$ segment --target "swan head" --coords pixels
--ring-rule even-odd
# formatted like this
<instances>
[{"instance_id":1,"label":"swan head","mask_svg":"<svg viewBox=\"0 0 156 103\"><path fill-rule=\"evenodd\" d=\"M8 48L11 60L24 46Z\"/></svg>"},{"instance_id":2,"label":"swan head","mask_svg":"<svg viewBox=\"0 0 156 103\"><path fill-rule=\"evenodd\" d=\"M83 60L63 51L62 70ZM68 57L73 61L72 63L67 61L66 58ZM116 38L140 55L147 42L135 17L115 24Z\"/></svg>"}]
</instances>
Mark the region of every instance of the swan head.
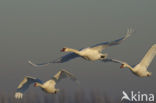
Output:
<instances>
[{"instance_id":1,"label":"swan head","mask_svg":"<svg viewBox=\"0 0 156 103\"><path fill-rule=\"evenodd\" d=\"M121 69L124 68L128 67L128 64L126 63L122 63L120 67Z\"/></svg>"},{"instance_id":2,"label":"swan head","mask_svg":"<svg viewBox=\"0 0 156 103\"><path fill-rule=\"evenodd\" d=\"M61 49L61 52L65 52L68 51L68 48L65 47Z\"/></svg>"},{"instance_id":3,"label":"swan head","mask_svg":"<svg viewBox=\"0 0 156 103\"><path fill-rule=\"evenodd\" d=\"M40 84L36 82L34 83L34 87L36 87L40 86Z\"/></svg>"}]
</instances>

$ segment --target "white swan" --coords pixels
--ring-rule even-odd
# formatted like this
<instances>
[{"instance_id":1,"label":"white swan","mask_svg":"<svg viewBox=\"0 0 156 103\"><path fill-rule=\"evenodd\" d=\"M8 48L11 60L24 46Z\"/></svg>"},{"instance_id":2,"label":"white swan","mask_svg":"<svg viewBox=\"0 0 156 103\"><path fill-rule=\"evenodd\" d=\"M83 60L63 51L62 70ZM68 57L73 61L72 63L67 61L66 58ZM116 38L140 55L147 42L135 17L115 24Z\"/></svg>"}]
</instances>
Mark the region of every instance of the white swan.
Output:
<instances>
[{"instance_id":1,"label":"white swan","mask_svg":"<svg viewBox=\"0 0 156 103\"><path fill-rule=\"evenodd\" d=\"M67 77L71 78L72 80L78 83L78 81L74 75L73 75L69 72L65 70L59 70L61 71L57 71L59 72L53 76L54 77L49 80L43 83L40 79L28 76L25 76L23 81L19 84L16 91L15 96L16 99L22 99L23 95L24 92L28 89L30 85L34 83L34 87L40 87L43 91L47 93L55 94L60 91L58 90L60 89L56 89L55 87L56 83L57 83L61 80Z\"/></svg>"},{"instance_id":2,"label":"white swan","mask_svg":"<svg viewBox=\"0 0 156 103\"><path fill-rule=\"evenodd\" d=\"M99 60L103 60L107 58L107 53L104 53L103 55L102 51L106 48L110 46L116 45L120 44L120 43L128 38L134 31L133 29L128 29L126 35L123 37L119 39L113 41L100 43L93 46L78 50L70 48L68 48L66 47L61 50L63 52L72 52L62 57L57 59L57 60L50 62L38 64L32 63L34 62L29 61L30 64L36 67L40 66L44 66L49 64L52 63L61 63L66 62L72 59L79 57L81 57L87 60L94 61Z\"/></svg>"},{"instance_id":3,"label":"white swan","mask_svg":"<svg viewBox=\"0 0 156 103\"><path fill-rule=\"evenodd\" d=\"M141 63L139 63L135 66L133 67L128 64L128 63L114 59L111 60L114 62L123 64L119 67L122 68L129 68L132 72L133 73L138 76L141 77L148 77L152 75L152 73L147 70L148 66L150 65L156 54L156 44L153 44L155 45L151 45L153 46L148 50L146 54L140 62Z\"/></svg>"}]
</instances>

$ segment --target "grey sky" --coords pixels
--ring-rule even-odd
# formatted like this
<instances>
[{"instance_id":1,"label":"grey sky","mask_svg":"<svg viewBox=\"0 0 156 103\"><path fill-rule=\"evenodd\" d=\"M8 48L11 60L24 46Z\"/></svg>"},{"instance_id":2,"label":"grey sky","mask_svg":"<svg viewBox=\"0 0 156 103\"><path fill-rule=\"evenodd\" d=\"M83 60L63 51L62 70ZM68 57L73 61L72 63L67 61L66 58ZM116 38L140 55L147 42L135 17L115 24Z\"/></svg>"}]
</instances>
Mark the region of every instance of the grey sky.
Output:
<instances>
[{"instance_id":1,"label":"grey sky","mask_svg":"<svg viewBox=\"0 0 156 103\"><path fill-rule=\"evenodd\" d=\"M122 70L119 68L120 64L114 64L98 62L90 62L82 59L78 59L62 64L52 64L46 67L39 68L35 68L29 65L26 61L31 60L37 63L44 62L55 59L65 54L58 51L65 46L77 49L105 41L117 39L124 35L128 27L132 27L136 29L136 33L134 34L120 45L108 48L103 52L108 52L110 56L127 62L132 65L138 63L152 44L156 43L156 33L155 29L156 13L155 14L156 6L155 7L156 1L152 0L103 0L65 0L49 0L45 1L41 0L0 0L0 46L1 50L0 55L0 82L1 80L0 90L7 91L14 91L19 82L22 80L24 75L29 75L38 77L44 80L48 79L61 68L66 69L75 74L80 81L83 88L99 89L112 93L116 91L118 95L121 90L141 90L147 92L151 92L156 91L155 83L156 77L156 68L155 58L149 68L149 71L154 72L151 78L139 78L133 75L128 69ZM59 88L69 88L71 87L63 87L60 82ZM64 85L69 86L70 80ZM75 86L72 82L73 86Z\"/></svg>"}]
</instances>

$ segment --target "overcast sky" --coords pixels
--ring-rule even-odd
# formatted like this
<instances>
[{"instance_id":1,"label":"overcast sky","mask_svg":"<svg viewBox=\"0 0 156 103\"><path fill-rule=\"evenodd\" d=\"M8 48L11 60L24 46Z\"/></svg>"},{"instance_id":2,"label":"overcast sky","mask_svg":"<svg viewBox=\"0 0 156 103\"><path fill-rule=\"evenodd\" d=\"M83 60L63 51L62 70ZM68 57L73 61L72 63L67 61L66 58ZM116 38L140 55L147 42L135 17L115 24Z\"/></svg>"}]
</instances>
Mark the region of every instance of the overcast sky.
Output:
<instances>
[{"instance_id":1,"label":"overcast sky","mask_svg":"<svg viewBox=\"0 0 156 103\"><path fill-rule=\"evenodd\" d=\"M128 27L135 28L136 32L120 45L108 48L103 51L109 53L109 56L128 62L130 65L134 65L140 61L152 44L156 43L156 12L155 14L156 6L155 7L156 1L152 0L81 0L19 0L1 0L0 3L0 70L0 91L9 92L14 92L19 82L23 79L24 75L28 75L40 78L43 80L47 80L55 74L60 68L66 69L76 75L81 83L81 87L87 89L99 89L107 92L113 96L115 91L116 95L121 95L121 90L130 91L132 90L150 93L156 91L155 83L156 79L156 59L154 59L148 70L153 73L151 77L147 78L139 78L134 75L127 69L121 69L119 64L96 62L90 62L79 58L63 64L52 64L46 67L35 68L28 64L27 61L31 60L36 63L44 62L55 59L67 53L60 53L60 49L65 46L77 49L93 45L100 42L113 40L121 37L125 34ZM60 88L68 89L71 87L77 88L75 84L68 80L64 81L57 86Z\"/></svg>"}]
</instances>

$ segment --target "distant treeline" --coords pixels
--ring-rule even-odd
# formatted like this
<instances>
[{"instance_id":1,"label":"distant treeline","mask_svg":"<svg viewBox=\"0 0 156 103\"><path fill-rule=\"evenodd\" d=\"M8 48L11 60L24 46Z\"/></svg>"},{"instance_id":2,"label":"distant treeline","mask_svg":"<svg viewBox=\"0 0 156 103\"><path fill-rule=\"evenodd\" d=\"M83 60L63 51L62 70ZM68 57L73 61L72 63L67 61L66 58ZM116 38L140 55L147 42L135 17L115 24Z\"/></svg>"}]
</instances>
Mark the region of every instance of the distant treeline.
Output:
<instances>
[{"instance_id":1,"label":"distant treeline","mask_svg":"<svg viewBox=\"0 0 156 103\"><path fill-rule=\"evenodd\" d=\"M86 92L83 90L78 90L73 93L68 93L64 90L63 89L60 93L56 94L47 94L40 92L41 93L33 92L29 92L25 93L23 99L19 100L17 100L14 98L14 94L12 93L8 94L2 93L0 93L0 103L120 103L120 100L111 100L111 98L110 98L104 93L102 93L98 91L94 91Z\"/></svg>"}]
</instances>

